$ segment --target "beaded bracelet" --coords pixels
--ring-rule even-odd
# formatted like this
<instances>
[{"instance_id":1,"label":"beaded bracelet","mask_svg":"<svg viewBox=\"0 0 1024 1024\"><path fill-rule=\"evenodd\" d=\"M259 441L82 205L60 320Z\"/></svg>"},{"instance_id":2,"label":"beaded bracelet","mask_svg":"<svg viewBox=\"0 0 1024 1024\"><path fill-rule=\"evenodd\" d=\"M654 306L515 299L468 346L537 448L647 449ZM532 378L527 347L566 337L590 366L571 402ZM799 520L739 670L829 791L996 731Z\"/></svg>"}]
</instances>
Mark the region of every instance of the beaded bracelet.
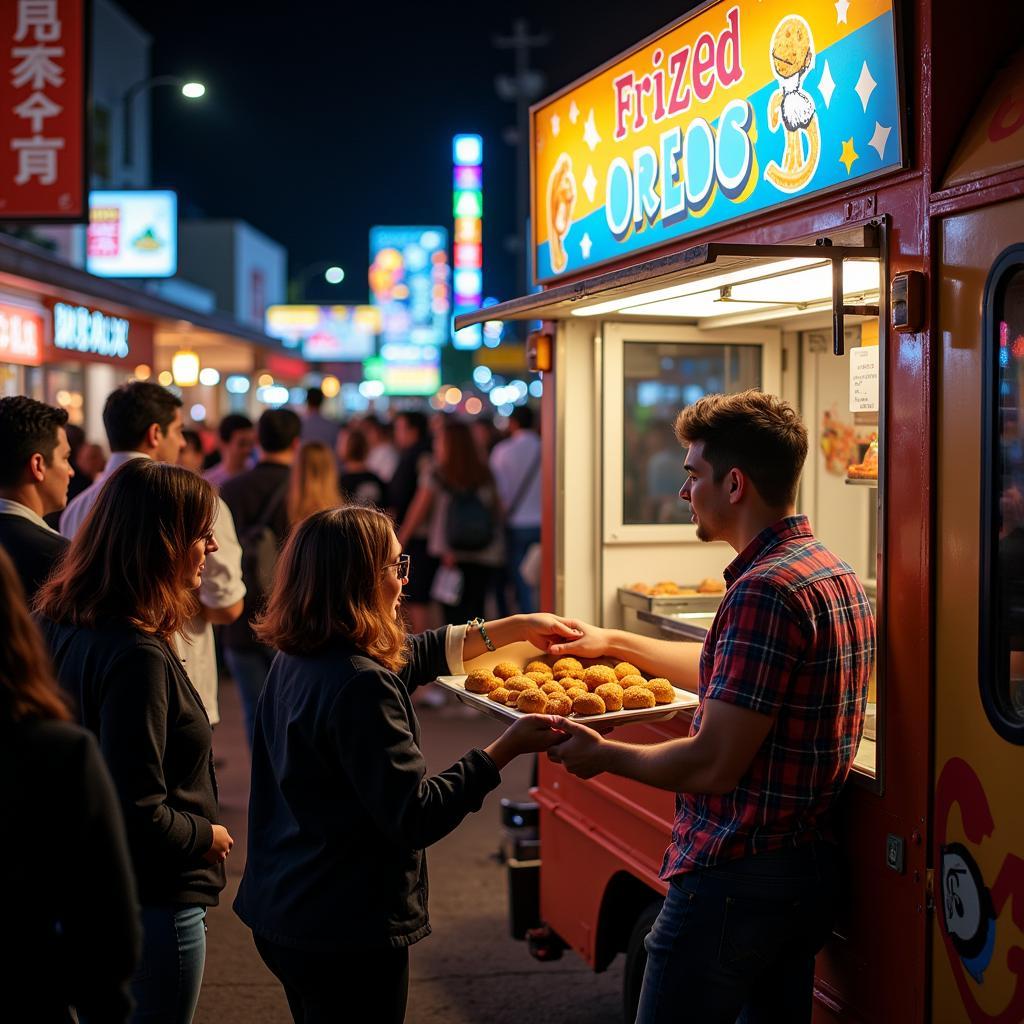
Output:
<instances>
[{"instance_id":1,"label":"beaded bracelet","mask_svg":"<svg viewBox=\"0 0 1024 1024\"><path fill-rule=\"evenodd\" d=\"M478 629L488 651L493 652L497 650L488 635L485 628L485 620L481 617L477 617L467 622L467 627L472 628L474 627Z\"/></svg>"}]
</instances>

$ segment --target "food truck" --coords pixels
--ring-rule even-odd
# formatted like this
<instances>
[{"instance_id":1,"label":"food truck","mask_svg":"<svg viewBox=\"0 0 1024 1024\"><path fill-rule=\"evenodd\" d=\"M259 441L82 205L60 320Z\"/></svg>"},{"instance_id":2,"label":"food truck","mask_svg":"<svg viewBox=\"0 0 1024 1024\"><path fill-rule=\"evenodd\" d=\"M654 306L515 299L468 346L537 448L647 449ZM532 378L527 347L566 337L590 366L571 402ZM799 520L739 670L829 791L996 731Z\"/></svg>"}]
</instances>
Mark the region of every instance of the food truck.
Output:
<instances>
[{"instance_id":1,"label":"food truck","mask_svg":"<svg viewBox=\"0 0 1024 1024\"><path fill-rule=\"evenodd\" d=\"M964 6L893 0L711 0L531 109L531 248L539 291L457 319L456 328L493 319L534 321L527 351L543 373L543 606L559 613L687 642L702 639L721 596L711 592L734 553L723 544L702 544L679 498L682 458L670 427L677 410L706 393L758 387L784 396L799 410L812 441L797 503L820 539L855 568L875 607L879 649L864 735L840 808L841 837L849 862L848 892L834 933L817 961L814 995L817 1021L1024 1021L1024 57L1021 6L986 0ZM644 963L643 941L667 888L657 875L673 818L673 795L604 774L583 782L542 757L533 794L540 814L535 949L542 955L568 947L599 972L624 954L624 1019L632 1020ZM687 734L689 715L621 728L615 736L644 744Z\"/></svg>"}]
</instances>

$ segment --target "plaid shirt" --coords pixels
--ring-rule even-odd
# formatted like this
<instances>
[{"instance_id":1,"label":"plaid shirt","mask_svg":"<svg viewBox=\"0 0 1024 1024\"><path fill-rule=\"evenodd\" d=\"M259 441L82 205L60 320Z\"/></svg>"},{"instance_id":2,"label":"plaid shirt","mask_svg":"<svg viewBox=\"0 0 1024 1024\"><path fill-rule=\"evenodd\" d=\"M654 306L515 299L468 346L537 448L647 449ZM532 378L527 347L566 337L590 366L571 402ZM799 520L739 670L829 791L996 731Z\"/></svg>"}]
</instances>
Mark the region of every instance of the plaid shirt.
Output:
<instances>
[{"instance_id":1,"label":"plaid shirt","mask_svg":"<svg viewBox=\"0 0 1024 1024\"><path fill-rule=\"evenodd\" d=\"M719 700L775 717L774 725L735 790L723 795L677 794L672 840L659 873L662 879L725 861L831 837L828 816L846 779L862 735L868 682L875 655L874 614L854 571L814 538L806 516L782 519L757 536L725 571L727 592L704 643L699 670L699 704L689 735L698 733L706 701Z\"/></svg>"}]
</instances>

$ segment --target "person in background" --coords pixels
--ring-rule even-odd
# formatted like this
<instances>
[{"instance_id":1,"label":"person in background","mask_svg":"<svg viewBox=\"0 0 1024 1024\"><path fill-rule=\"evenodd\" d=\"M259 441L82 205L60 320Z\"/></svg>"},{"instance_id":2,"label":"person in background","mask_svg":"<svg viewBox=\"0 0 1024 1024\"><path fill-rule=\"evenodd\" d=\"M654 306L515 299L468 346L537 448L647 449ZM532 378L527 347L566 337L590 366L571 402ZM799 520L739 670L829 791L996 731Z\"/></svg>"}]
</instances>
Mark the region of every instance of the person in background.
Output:
<instances>
[{"instance_id":1,"label":"person in background","mask_svg":"<svg viewBox=\"0 0 1024 1024\"><path fill-rule=\"evenodd\" d=\"M207 556L216 545L211 532L217 508L214 489L194 473L149 459L131 459L111 474L56 572L38 593L35 608L61 684L73 698L80 722L95 734L119 796L142 912L144 950L132 983L136 1020L148 1024L190 1024L197 1001L205 963L205 916L225 884L224 862L234 842L219 818L211 745L212 732L205 710L177 655L173 638L198 611L197 596Z\"/></svg>"},{"instance_id":2,"label":"person in background","mask_svg":"<svg viewBox=\"0 0 1024 1024\"><path fill-rule=\"evenodd\" d=\"M23 396L0 397L0 548L5 549L13 562L25 592L31 601L66 549L68 541L43 521L43 517L65 507L69 482L74 476L65 429L67 418L66 411Z\"/></svg>"},{"instance_id":3,"label":"person in background","mask_svg":"<svg viewBox=\"0 0 1024 1024\"><path fill-rule=\"evenodd\" d=\"M318 442L327 446L328 450L333 451L339 429L339 423L324 416L321 411L325 396L319 387L310 387L306 393L306 401L307 409L302 421L302 432L301 436L304 443Z\"/></svg>"},{"instance_id":4,"label":"person in background","mask_svg":"<svg viewBox=\"0 0 1024 1024\"><path fill-rule=\"evenodd\" d=\"M99 447L86 443L85 433L82 428L69 422L64 428L70 450L69 460L73 473L68 487L65 505L88 487L96 476L102 471L105 458L97 465L91 454L91 449ZM63 508L48 513L42 517L46 524L55 531L59 532L59 522Z\"/></svg>"},{"instance_id":5,"label":"person in background","mask_svg":"<svg viewBox=\"0 0 1024 1024\"><path fill-rule=\"evenodd\" d=\"M366 415L356 424L366 436L369 447L366 462L368 470L373 473L387 486L394 475L399 461L399 452L393 442L391 425L372 415Z\"/></svg>"},{"instance_id":6,"label":"person in background","mask_svg":"<svg viewBox=\"0 0 1024 1024\"><path fill-rule=\"evenodd\" d=\"M18 925L17 941L10 943L4 956L3 1014L6 1020L42 1024L71 1024L73 1006L80 1021L125 1024L131 1005L127 986L137 963L141 938L134 883L121 813L110 776L92 734L74 724L57 687L43 642L25 604L25 596L11 560L0 550L0 725L0 803L6 820L31 839L32 855L28 857L23 843L0 843L0 873L18 882L9 886L4 903Z\"/></svg>"},{"instance_id":7,"label":"person in background","mask_svg":"<svg viewBox=\"0 0 1024 1024\"><path fill-rule=\"evenodd\" d=\"M489 462L493 449L503 439L492 419L486 416L480 416L470 421L470 429L480 458L485 462Z\"/></svg>"},{"instance_id":8,"label":"person in background","mask_svg":"<svg viewBox=\"0 0 1024 1024\"><path fill-rule=\"evenodd\" d=\"M551 647L552 654L615 658L697 690L700 700L687 738L642 745L610 740L574 721L562 720L571 737L549 756L583 779L606 771L677 794L675 823L659 876L668 883L668 897L645 943L648 956L637 1016L639 1024L678 1021L682 1009L692 1021L751 1020L809 1024L812 1015L815 956L831 932L842 883L833 812L860 742L875 651L875 618L855 571L815 540L806 517L794 514L798 483L808 450L807 431L795 410L780 398L752 390L735 394L706 396L682 411L676 422L676 439L686 451L681 499L690 503L699 541L726 541L738 554L725 571L727 591L703 645L668 641L567 621L583 633L579 640Z\"/></svg>"},{"instance_id":9,"label":"person in background","mask_svg":"<svg viewBox=\"0 0 1024 1024\"><path fill-rule=\"evenodd\" d=\"M251 743L252 727L256 704L272 659L273 651L258 641L251 629L250 620L263 605L277 550L289 530L287 500L292 465L300 444L301 420L293 410L283 408L264 411L258 422L257 429L261 458L256 466L228 480L221 489L221 495L231 511L243 554L243 581L246 589L243 616L223 629L224 658L238 689L245 713L247 733Z\"/></svg>"},{"instance_id":10,"label":"person in background","mask_svg":"<svg viewBox=\"0 0 1024 1024\"><path fill-rule=\"evenodd\" d=\"M534 429L534 412L528 405L513 408L508 421L509 437L495 446L490 459L490 468L497 486L504 514L508 567L513 580L518 610L525 612L535 609L538 603L535 589L525 581L520 570L521 563L532 545L540 543L541 525L541 439Z\"/></svg>"},{"instance_id":11,"label":"person in background","mask_svg":"<svg viewBox=\"0 0 1024 1024\"><path fill-rule=\"evenodd\" d=\"M345 432L345 440L342 452L342 473L339 482L345 502L382 508L385 504L385 485L381 478L368 467L367 458L370 450L366 435L356 427L350 427Z\"/></svg>"},{"instance_id":12,"label":"person in background","mask_svg":"<svg viewBox=\"0 0 1024 1024\"><path fill-rule=\"evenodd\" d=\"M84 486L77 490L74 486L69 490L69 502L88 486L105 470L108 460L106 452L100 444L90 442L86 442L79 448L77 465L81 468L83 476L82 482Z\"/></svg>"},{"instance_id":13,"label":"person in background","mask_svg":"<svg viewBox=\"0 0 1024 1024\"><path fill-rule=\"evenodd\" d=\"M303 443L292 466L287 502L288 525L293 525L312 513L320 510L339 506L343 502L338 485L338 476L335 457L331 449L319 442Z\"/></svg>"},{"instance_id":14,"label":"person in background","mask_svg":"<svg viewBox=\"0 0 1024 1024\"><path fill-rule=\"evenodd\" d=\"M182 429L182 435L184 446L179 456L178 464L191 472L202 474L205 457L202 444L202 440L198 431L191 429Z\"/></svg>"},{"instance_id":15,"label":"person in background","mask_svg":"<svg viewBox=\"0 0 1024 1024\"><path fill-rule=\"evenodd\" d=\"M387 487L387 499L388 509L400 531L419 487L422 474L430 466L432 445L426 416L421 412L413 410L402 410L394 418L394 438L399 454L399 459L394 473ZM428 520L424 515L415 530L407 533L404 548L416 562L416 569L405 588L403 605L413 633L425 632L430 622L430 594L437 562L427 551Z\"/></svg>"},{"instance_id":16,"label":"person in background","mask_svg":"<svg viewBox=\"0 0 1024 1024\"><path fill-rule=\"evenodd\" d=\"M481 460L467 424L449 417L443 423L435 441L435 462L423 472L419 489L399 532L403 548L424 520L428 522L427 553L449 569L457 569L462 578L458 599L441 602L446 622L453 624L465 622L482 609L491 580L504 555L504 546L500 526L500 510L496 488L487 463ZM465 512L467 502L472 511Z\"/></svg>"},{"instance_id":17,"label":"person in background","mask_svg":"<svg viewBox=\"0 0 1024 1024\"><path fill-rule=\"evenodd\" d=\"M60 531L68 540L73 538L91 510L106 480L122 465L129 460L142 458L176 464L184 444L182 433L181 400L163 387L149 382L133 381L116 389L107 397L103 412L104 426L112 454L103 473L96 477L92 484L68 505L60 519Z\"/></svg>"},{"instance_id":18,"label":"person in background","mask_svg":"<svg viewBox=\"0 0 1024 1024\"><path fill-rule=\"evenodd\" d=\"M207 469L204 475L208 482L218 489L228 480L251 468L251 462L256 443L256 434L251 420L244 415L233 413L222 418L218 428L220 461Z\"/></svg>"},{"instance_id":19,"label":"person in background","mask_svg":"<svg viewBox=\"0 0 1024 1024\"><path fill-rule=\"evenodd\" d=\"M259 955L282 984L295 1022L351 1020L344 1006L360 1007L357 1018L375 1024L399 1024L404 1020L409 978L409 947L429 934L425 848L449 834L500 782L500 771L519 754L546 750L562 737L551 729L549 715L522 716L484 749L473 749L440 774L429 776L419 744L420 729L410 693L440 674L463 672L463 662L496 647L525 639L541 648L574 635L553 616L534 615L407 635L398 620L398 607L411 565L398 544L390 519L378 510L353 505L317 513L297 525L284 548L258 635L278 650L259 708L253 750L247 862L233 909L252 930Z\"/></svg>"}]
</instances>

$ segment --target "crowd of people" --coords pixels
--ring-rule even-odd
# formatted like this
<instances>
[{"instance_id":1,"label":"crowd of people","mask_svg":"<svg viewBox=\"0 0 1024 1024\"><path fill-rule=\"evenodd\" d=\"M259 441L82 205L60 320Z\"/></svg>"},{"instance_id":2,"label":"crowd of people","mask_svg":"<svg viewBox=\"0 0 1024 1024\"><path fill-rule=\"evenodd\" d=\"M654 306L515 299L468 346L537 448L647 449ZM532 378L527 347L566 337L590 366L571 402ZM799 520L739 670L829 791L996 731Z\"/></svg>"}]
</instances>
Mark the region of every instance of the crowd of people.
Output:
<instances>
[{"instance_id":1,"label":"crowd of people","mask_svg":"<svg viewBox=\"0 0 1024 1024\"><path fill-rule=\"evenodd\" d=\"M809 1020L814 960L834 916L841 875L831 816L859 740L874 649L874 619L855 573L818 543L793 503L808 444L805 429L787 403L756 392L703 399L679 415L675 432L687 455L681 498L691 504L701 540L725 540L738 554L725 573L730 588L703 650L535 611L522 573L539 533L539 443L528 409L516 410L507 440L457 420L402 411L389 426L370 417L341 426L322 416L315 392L306 418L289 409L267 410L255 426L243 416L224 417L218 465L206 469L182 422L180 399L155 384L133 381L109 395L102 414L111 456L102 471L68 502L76 470L65 411L23 396L0 399L0 632L0 800L25 839L3 846L18 928L3 1005L15 1020L190 1024L199 998L206 953L205 915L219 899L235 840L220 821L213 743L218 673L213 625L221 625L223 657L241 695L252 752L247 861L235 906L299 1023L337 1019L339 992L370 1010L366 1019L400 1024L406 1013L409 947L430 933L424 851L479 808L512 758L542 752L584 779L605 771L678 793L676 823L662 872L670 893L651 933L638 1021L667 1022L684 1005L701 1021L733 1021L745 1006L759 1019ZM426 773L414 696L421 685L483 654L522 640L554 655L618 658L697 690L701 701L689 736L643 747L617 742L569 718L528 714L436 776ZM706 940L726 927L725 917L756 955L724 962ZM507 615L501 567L510 568L521 610ZM444 611L445 624L430 621L432 601Z\"/></svg>"}]
</instances>

